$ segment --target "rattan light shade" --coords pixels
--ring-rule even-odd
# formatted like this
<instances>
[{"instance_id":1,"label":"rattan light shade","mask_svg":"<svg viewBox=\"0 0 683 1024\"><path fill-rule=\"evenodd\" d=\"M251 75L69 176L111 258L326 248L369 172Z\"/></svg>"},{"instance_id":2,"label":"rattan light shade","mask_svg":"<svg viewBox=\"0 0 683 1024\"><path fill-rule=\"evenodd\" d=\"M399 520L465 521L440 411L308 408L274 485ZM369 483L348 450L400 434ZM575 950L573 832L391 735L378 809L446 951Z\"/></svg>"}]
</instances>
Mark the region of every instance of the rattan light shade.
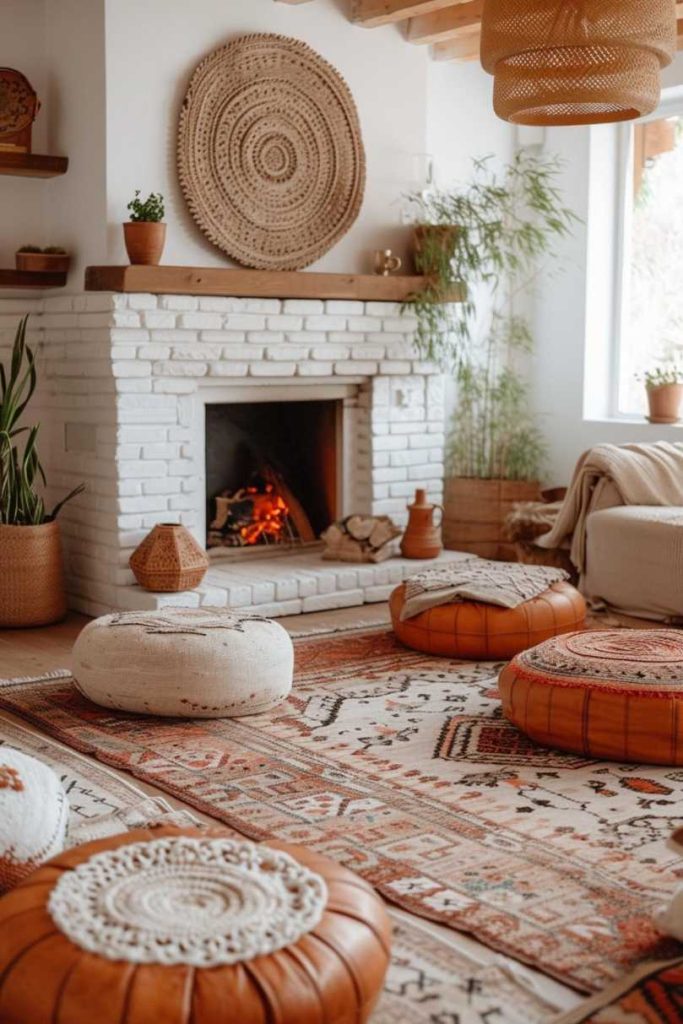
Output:
<instances>
[{"instance_id":1,"label":"rattan light shade","mask_svg":"<svg viewBox=\"0 0 683 1024\"><path fill-rule=\"evenodd\" d=\"M511 122L532 125L579 125L629 120L651 112L659 102L661 69L672 61L676 47L675 0L484 0L482 23L481 56L483 67L495 76L494 109L500 117Z\"/></svg>"}]
</instances>

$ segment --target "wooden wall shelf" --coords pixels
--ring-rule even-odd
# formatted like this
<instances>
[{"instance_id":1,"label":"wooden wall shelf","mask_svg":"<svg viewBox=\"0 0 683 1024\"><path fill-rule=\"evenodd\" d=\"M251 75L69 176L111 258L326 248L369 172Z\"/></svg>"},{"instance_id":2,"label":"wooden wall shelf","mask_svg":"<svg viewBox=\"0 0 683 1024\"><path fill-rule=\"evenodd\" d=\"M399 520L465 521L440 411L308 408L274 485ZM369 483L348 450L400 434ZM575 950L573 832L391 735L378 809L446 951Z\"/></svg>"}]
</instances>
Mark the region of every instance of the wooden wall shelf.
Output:
<instances>
[{"instance_id":1,"label":"wooden wall shelf","mask_svg":"<svg viewBox=\"0 0 683 1024\"><path fill-rule=\"evenodd\" d=\"M0 288L11 288L15 289L28 288L44 289L62 287L66 285L67 273L24 271L19 271L12 269L0 269Z\"/></svg>"},{"instance_id":2,"label":"wooden wall shelf","mask_svg":"<svg viewBox=\"0 0 683 1024\"><path fill-rule=\"evenodd\" d=\"M241 269L135 265L131 266L95 266L86 268L85 287L88 291L131 292L161 294L216 295L214 296L382 301L402 302L425 287L426 278L419 276L400 276L356 275L291 271L265 271ZM453 294L452 301L461 301L462 294Z\"/></svg>"},{"instance_id":3,"label":"wooden wall shelf","mask_svg":"<svg viewBox=\"0 0 683 1024\"><path fill-rule=\"evenodd\" d=\"M21 153L9 152L0 150L0 174L16 176L46 178L62 175L68 170L68 157L45 155L30 153Z\"/></svg>"}]
</instances>

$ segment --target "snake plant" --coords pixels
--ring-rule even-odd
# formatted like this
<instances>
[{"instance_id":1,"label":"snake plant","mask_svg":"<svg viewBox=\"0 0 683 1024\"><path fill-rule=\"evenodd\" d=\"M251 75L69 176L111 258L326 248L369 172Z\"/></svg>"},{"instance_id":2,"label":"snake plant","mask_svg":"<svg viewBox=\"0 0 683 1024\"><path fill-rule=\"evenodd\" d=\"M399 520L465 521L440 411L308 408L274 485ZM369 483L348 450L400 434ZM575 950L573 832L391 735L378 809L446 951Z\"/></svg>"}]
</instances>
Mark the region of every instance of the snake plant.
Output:
<instances>
[{"instance_id":1,"label":"snake plant","mask_svg":"<svg viewBox=\"0 0 683 1024\"><path fill-rule=\"evenodd\" d=\"M0 524L21 526L42 524L55 519L64 504L83 490L83 485L79 485L54 507L50 513L46 513L44 501L34 488L40 483L47 484L37 451L37 441L40 425L20 426L19 422L36 388L37 380L34 354L26 342L27 315L19 322L8 369L0 363Z\"/></svg>"}]
</instances>

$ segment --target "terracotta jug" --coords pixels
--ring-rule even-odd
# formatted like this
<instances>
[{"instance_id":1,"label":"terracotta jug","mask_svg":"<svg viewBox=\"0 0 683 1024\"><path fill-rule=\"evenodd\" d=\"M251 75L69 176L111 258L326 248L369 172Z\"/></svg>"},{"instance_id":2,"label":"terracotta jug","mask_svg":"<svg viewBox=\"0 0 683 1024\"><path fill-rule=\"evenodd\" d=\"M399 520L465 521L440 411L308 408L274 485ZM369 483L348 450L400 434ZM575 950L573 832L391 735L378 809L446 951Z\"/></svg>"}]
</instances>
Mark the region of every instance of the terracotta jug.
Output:
<instances>
[{"instance_id":1,"label":"terracotta jug","mask_svg":"<svg viewBox=\"0 0 683 1024\"><path fill-rule=\"evenodd\" d=\"M416 489L414 504L408 505L409 521L401 542L401 551L404 557L414 559L427 559L436 558L443 549L441 534L441 523L443 516L443 506L428 503L425 489ZM441 511L441 519L437 525L434 521L434 514L436 510Z\"/></svg>"}]
</instances>

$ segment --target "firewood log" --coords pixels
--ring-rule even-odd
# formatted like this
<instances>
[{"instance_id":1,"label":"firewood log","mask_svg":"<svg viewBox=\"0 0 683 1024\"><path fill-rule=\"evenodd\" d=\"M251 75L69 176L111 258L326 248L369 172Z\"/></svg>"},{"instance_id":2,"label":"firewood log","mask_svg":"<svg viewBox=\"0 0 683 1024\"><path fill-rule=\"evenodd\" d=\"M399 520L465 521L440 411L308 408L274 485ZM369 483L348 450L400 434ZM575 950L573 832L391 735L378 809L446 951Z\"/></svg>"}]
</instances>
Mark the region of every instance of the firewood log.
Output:
<instances>
[{"instance_id":1,"label":"firewood log","mask_svg":"<svg viewBox=\"0 0 683 1024\"><path fill-rule=\"evenodd\" d=\"M355 515L348 518L344 523L346 530L351 537L358 541L367 540L370 536L374 528L377 521L374 517L364 517Z\"/></svg>"}]
</instances>

